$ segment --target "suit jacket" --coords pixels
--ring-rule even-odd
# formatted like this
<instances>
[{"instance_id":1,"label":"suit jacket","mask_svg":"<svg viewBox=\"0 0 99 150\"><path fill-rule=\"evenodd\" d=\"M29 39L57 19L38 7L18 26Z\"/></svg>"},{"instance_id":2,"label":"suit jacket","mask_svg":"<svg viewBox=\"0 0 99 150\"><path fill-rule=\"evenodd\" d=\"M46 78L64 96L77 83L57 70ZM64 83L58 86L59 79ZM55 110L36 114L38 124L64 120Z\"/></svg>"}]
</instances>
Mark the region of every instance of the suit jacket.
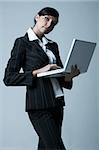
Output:
<instances>
[{"instance_id":1,"label":"suit jacket","mask_svg":"<svg viewBox=\"0 0 99 150\"><path fill-rule=\"evenodd\" d=\"M7 66L5 69L5 73L4 78L3 80L6 86L26 86L26 111L34 109L44 109L53 107L57 106L57 101L55 98L51 82L49 78L45 78L43 77L41 78L33 77L32 72L34 70L42 67L48 64L49 62L49 61L48 57L44 51L40 46L37 40L31 41L29 41L28 36L26 33L25 36L21 37L16 39L12 50L10 60L9 58ZM57 43L53 42L54 43L49 43L47 44L48 48L49 49L53 52L56 57L56 62L59 66L63 67L59 54ZM59 77L57 78L62 89L62 87L64 87L68 89L71 89L72 87L72 81L70 82L64 82L64 81L63 77ZM64 100L62 101L62 105L65 105ZM23 70L23 72L20 72L21 67Z\"/></svg>"}]
</instances>

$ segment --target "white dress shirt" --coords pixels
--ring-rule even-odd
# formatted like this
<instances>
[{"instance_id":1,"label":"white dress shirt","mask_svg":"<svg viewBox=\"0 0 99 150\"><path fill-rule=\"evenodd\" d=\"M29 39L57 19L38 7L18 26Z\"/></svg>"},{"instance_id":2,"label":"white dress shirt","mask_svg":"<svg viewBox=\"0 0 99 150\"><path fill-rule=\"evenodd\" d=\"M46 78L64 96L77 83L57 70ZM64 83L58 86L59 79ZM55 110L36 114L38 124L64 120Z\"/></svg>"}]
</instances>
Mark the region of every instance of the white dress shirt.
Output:
<instances>
[{"instance_id":1,"label":"white dress shirt","mask_svg":"<svg viewBox=\"0 0 99 150\"><path fill-rule=\"evenodd\" d=\"M47 55L49 59L49 63L51 64L54 63L52 64L56 63L56 58L54 54L53 55L52 51L46 48L46 45L48 42L53 43L53 41L48 41L46 37L44 36L42 39L42 41L38 38L31 28L30 27L27 31L28 36L29 40L29 41L38 40L39 42L39 44ZM50 78L54 92L56 98L59 97L63 96L64 94L61 88L60 87L58 80L55 78Z\"/></svg>"}]
</instances>

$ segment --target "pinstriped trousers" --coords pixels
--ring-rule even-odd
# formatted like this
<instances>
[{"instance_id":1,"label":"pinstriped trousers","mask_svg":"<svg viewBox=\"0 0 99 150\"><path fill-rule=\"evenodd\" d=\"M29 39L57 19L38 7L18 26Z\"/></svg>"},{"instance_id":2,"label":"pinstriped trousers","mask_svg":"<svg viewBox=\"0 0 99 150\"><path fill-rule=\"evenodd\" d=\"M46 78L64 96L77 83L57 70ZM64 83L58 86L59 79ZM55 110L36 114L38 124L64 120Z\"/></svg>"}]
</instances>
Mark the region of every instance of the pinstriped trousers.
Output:
<instances>
[{"instance_id":1,"label":"pinstriped trousers","mask_svg":"<svg viewBox=\"0 0 99 150\"><path fill-rule=\"evenodd\" d=\"M57 107L53 108L44 110L38 110L30 111L28 112L29 118L35 130L39 137L38 150L66 150L66 149L63 143L61 136L61 132L63 117L63 107Z\"/></svg>"}]
</instances>

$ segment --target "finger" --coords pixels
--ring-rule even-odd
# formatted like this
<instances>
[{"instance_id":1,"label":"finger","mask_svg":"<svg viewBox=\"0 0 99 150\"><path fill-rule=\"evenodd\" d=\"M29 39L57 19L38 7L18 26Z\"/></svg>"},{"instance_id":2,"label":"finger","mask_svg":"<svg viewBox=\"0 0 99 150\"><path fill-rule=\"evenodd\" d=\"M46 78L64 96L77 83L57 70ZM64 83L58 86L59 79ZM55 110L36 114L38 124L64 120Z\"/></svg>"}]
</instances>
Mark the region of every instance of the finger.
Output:
<instances>
[{"instance_id":1,"label":"finger","mask_svg":"<svg viewBox=\"0 0 99 150\"><path fill-rule=\"evenodd\" d=\"M62 68L60 67L62 66L57 66L58 69Z\"/></svg>"},{"instance_id":2,"label":"finger","mask_svg":"<svg viewBox=\"0 0 99 150\"><path fill-rule=\"evenodd\" d=\"M56 64L52 64L52 67L61 68L61 66L59 66Z\"/></svg>"},{"instance_id":3,"label":"finger","mask_svg":"<svg viewBox=\"0 0 99 150\"><path fill-rule=\"evenodd\" d=\"M56 67L58 65L54 64L50 64L51 67Z\"/></svg>"},{"instance_id":4,"label":"finger","mask_svg":"<svg viewBox=\"0 0 99 150\"><path fill-rule=\"evenodd\" d=\"M75 69L77 69L78 68L76 63L75 65Z\"/></svg>"},{"instance_id":5,"label":"finger","mask_svg":"<svg viewBox=\"0 0 99 150\"><path fill-rule=\"evenodd\" d=\"M73 64L71 67L71 73L74 69Z\"/></svg>"}]
</instances>

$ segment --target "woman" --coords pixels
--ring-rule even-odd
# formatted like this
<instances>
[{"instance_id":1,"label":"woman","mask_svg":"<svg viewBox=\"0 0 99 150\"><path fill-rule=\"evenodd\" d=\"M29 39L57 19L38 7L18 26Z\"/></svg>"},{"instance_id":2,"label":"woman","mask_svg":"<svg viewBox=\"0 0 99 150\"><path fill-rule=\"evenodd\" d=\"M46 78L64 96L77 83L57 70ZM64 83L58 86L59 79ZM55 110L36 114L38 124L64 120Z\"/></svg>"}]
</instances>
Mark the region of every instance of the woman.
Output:
<instances>
[{"instance_id":1,"label":"woman","mask_svg":"<svg viewBox=\"0 0 99 150\"><path fill-rule=\"evenodd\" d=\"M34 22L35 20L35 26L34 24L33 28L29 28L24 36L16 39L13 48L11 52L11 56L8 62L7 66L5 70L4 82L6 86L26 86L26 110L29 116L29 118L35 130L39 137L38 150L66 150L61 137L61 130L63 118L63 108L65 104L64 99L63 87L67 89L71 89L72 87L72 79L80 74L79 70L76 66L72 66L71 69L71 73L67 74L63 77L51 78L52 77L44 78L45 77L38 78L36 74L61 67L63 67L59 54L58 46L57 43L53 42L53 41L46 38L45 35L52 31L57 23L58 23L59 15L58 11L53 8L47 7L42 9L41 9L35 17ZM23 72L20 72L21 67L23 70Z\"/></svg>"}]
</instances>

